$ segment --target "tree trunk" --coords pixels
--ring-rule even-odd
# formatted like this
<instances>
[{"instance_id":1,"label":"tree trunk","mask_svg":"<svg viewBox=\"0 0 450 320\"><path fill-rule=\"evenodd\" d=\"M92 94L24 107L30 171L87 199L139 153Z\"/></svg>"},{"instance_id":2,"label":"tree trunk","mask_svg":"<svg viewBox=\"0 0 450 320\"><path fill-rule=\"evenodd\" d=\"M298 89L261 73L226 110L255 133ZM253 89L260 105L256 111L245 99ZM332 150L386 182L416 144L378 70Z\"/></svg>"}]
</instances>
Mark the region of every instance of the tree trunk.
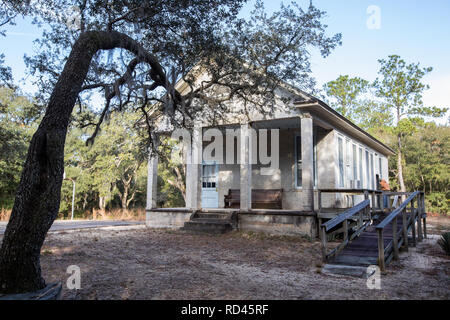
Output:
<instances>
[{"instance_id":1,"label":"tree trunk","mask_svg":"<svg viewBox=\"0 0 450 320\"><path fill-rule=\"evenodd\" d=\"M104 196L99 196L99 210L103 211L104 210L105 210L106 197Z\"/></svg>"},{"instance_id":2,"label":"tree trunk","mask_svg":"<svg viewBox=\"0 0 450 320\"><path fill-rule=\"evenodd\" d=\"M123 189L124 187L123 195L122 193L121 200L121 205L123 210L126 210L128 207L128 202L127 202L129 186L124 184Z\"/></svg>"},{"instance_id":3,"label":"tree trunk","mask_svg":"<svg viewBox=\"0 0 450 320\"><path fill-rule=\"evenodd\" d=\"M400 187L400 191L402 192L406 192L406 190L403 177L402 156L401 147L402 147L401 140L401 134L398 134L398 150L397 157L398 175L398 179Z\"/></svg>"},{"instance_id":4,"label":"tree trunk","mask_svg":"<svg viewBox=\"0 0 450 320\"><path fill-rule=\"evenodd\" d=\"M64 166L64 148L69 119L87 73L93 56L98 50L103 49L107 50L119 47L129 50L141 59L139 60L150 64L159 81L166 82L165 75L156 59L134 40L123 34L116 32L89 31L80 35L73 47L63 70L54 88L47 107L45 115L31 141L21 177L10 219L5 232L0 252L0 293L15 293L36 291L45 287L45 282L41 275L40 258L40 251L47 232L51 226L59 211L60 197Z\"/></svg>"}]
</instances>

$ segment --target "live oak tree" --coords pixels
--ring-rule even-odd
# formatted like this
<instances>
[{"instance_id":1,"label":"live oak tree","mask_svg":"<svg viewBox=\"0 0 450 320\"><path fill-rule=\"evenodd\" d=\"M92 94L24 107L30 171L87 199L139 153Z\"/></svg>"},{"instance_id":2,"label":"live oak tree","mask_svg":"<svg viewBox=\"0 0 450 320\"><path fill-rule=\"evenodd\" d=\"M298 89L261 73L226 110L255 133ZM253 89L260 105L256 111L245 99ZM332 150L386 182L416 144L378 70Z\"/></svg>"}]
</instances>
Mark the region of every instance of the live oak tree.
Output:
<instances>
[{"instance_id":1,"label":"live oak tree","mask_svg":"<svg viewBox=\"0 0 450 320\"><path fill-rule=\"evenodd\" d=\"M407 64L399 55L392 55L385 59L380 59L379 62L381 66L379 72L380 78L376 79L373 85L376 89L376 95L384 101L385 105L394 115L395 120L395 125L393 129L397 137L397 177L401 192L405 192L406 190L403 174L403 141L406 135L411 134L416 128L415 123L419 121L423 117L440 117L448 110L443 108L424 106L422 99L422 93L430 87L422 82L425 75L432 71L431 67L422 68L418 63Z\"/></svg>"},{"instance_id":2,"label":"live oak tree","mask_svg":"<svg viewBox=\"0 0 450 320\"><path fill-rule=\"evenodd\" d=\"M76 181L76 191L75 203L79 210L85 211L94 207L94 200L102 211L108 202L118 197L121 209L128 209L131 202L135 200L138 191L137 184L141 167L145 164L148 155L147 142L145 134L146 130L139 125L139 113L125 112L112 114L102 126L102 130L97 136L94 144L85 146L86 139L92 132L92 128L86 128L82 129L77 127L77 113L71 125L67 138L65 150L65 167L66 177ZM72 184L68 182L63 187L63 195L66 201L61 203L60 211L66 211L70 205L72 197Z\"/></svg>"},{"instance_id":3,"label":"live oak tree","mask_svg":"<svg viewBox=\"0 0 450 320\"><path fill-rule=\"evenodd\" d=\"M31 73L38 77L39 98L47 104L45 114L30 143L11 215L0 250L0 291L6 293L33 291L45 287L45 282L41 275L40 252L46 234L58 213L64 166L64 147L67 130L74 106L82 113L84 106L99 107L98 102L100 95L104 103L96 118L86 117L83 126L91 124L94 128L90 144L99 132L102 122L114 111L139 111L147 126L150 138L156 121L165 116L176 126L189 126L198 113L208 109L212 119L225 114L229 100L238 98L270 111L276 86L283 80L308 90L314 84L310 76L309 49L314 46L326 57L340 42L340 34L329 37L325 34L325 26L321 21L324 13L310 5L305 11L295 4L283 8L269 17L259 1L250 20L239 19L237 15L244 0L147 0L72 0L3 1L11 5L12 11L31 17L47 27L36 43L39 49L35 56L25 58ZM209 74L200 84L195 82L193 67L200 62ZM178 79L183 79L190 90L182 95L173 87ZM219 97L213 94L212 87L222 87L224 94Z\"/></svg>"},{"instance_id":4,"label":"live oak tree","mask_svg":"<svg viewBox=\"0 0 450 320\"><path fill-rule=\"evenodd\" d=\"M1 29L6 25L14 23L14 18L16 17L17 13L13 10L6 4L0 4L0 38L5 36L5 30ZM4 53L0 51L0 85L11 85L12 77L11 68L7 66L4 66Z\"/></svg>"}]
</instances>

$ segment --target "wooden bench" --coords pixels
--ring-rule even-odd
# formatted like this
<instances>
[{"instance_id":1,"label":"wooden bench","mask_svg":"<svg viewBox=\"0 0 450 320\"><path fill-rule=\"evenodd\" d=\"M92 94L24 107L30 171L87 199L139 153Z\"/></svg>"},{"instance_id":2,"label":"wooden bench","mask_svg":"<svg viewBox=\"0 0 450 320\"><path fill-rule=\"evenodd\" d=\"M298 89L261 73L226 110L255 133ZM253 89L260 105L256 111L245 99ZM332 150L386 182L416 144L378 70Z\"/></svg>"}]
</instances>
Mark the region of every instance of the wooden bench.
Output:
<instances>
[{"instance_id":1,"label":"wooden bench","mask_svg":"<svg viewBox=\"0 0 450 320\"><path fill-rule=\"evenodd\" d=\"M282 209L282 193L283 189L252 189L252 208L265 208ZM229 189L228 194L224 196L225 208L240 208L240 189Z\"/></svg>"}]
</instances>

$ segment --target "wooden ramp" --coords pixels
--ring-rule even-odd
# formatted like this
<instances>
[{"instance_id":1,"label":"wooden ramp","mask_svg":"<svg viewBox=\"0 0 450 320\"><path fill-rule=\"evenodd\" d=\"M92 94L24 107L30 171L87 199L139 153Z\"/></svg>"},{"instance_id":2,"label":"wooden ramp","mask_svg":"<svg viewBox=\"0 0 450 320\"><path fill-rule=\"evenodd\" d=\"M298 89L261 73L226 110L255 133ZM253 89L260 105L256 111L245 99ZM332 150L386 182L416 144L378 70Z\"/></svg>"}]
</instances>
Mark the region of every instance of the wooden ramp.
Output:
<instances>
[{"instance_id":1,"label":"wooden ramp","mask_svg":"<svg viewBox=\"0 0 450 320\"><path fill-rule=\"evenodd\" d=\"M370 209L370 201L366 200L342 213L321 225L322 254L324 262L336 266L351 266L366 267L372 265L378 265L382 271L392 259L398 259L398 253L400 248L407 250L409 244L415 245L416 241L421 241L426 234L426 218L423 193L419 192L408 193L409 197L396 209L389 209L372 220L369 213L367 221L363 221L364 214ZM327 241L330 234L339 227L343 229L343 242L329 252L327 248ZM418 202L415 208L414 202ZM349 228L349 223L351 227L353 222L353 227Z\"/></svg>"},{"instance_id":2,"label":"wooden ramp","mask_svg":"<svg viewBox=\"0 0 450 320\"><path fill-rule=\"evenodd\" d=\"M328 262L333 264L367 266L378 264L378 237L376 229L376 225L384 219L387 215L383 213L377 220L373 220L372 225L368 226L366 230L361 233L360 236L351 241L339 254L332 257ZM392 233L392 225L390 225L385 230L386 234L383 238L384 242L384 248L389 247L392 243L393 238ZM397 218L397 232L403 229L402 219Z\"/></svg>"}]
</instances>

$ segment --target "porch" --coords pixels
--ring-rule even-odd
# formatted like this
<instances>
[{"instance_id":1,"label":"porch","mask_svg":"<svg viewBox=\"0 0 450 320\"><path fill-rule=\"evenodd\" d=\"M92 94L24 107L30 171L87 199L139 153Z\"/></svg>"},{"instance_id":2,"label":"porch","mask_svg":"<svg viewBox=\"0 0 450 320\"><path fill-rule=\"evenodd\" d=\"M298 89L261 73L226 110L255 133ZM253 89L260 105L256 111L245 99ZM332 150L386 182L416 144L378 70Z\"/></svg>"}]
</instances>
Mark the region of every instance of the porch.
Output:
<instances>
[{"instance_id":1,"label":"porch","mask_svg":"<svg viewBox=\"0 0 450 320\"><path fill-rule=\"evenodd\" d=\"M238 192L238 202L233 203L233 207L245 211L252 209L281 209L313 212L317 198L317 186L333 188L335 184L334 130L317 118L313 118L308 112L299 116L287 118L255 121L244 124L233 124L211 127L196 126L183 141L190 140L184 147L187 151L185 156L186 168L186 208L193 210L227 208L226 197L233 190ZM148 167L147 210L157 208L157 175L158 157L154 153L149 159ZM262 206L257 203L264 203L263 199L271 196L254 194L258 191L281 190L281 202L274 206Z\"/></svg>"},{"instance_id":2,"label":"porch","mask_svg":"<svg viewBox=\"0 0 450 320\"><path fill-rule=\"evenodd\" d=\"M214 209L202 209L198 210L186 208L155 208L147 211L146 220L147 227L154 228L164 228L183 229L186 225L193 221L199 221L198 227L208 229L203 223L213 224L209 229L210 233L222 233L233 230L263 232L272 234L304 236L314 238L318 236L318 229L316 212L281 209L251 209L247 210L218 208ZM229 224L229 226L224 226L224 224Z\"/></svg>"}]
</instances>

